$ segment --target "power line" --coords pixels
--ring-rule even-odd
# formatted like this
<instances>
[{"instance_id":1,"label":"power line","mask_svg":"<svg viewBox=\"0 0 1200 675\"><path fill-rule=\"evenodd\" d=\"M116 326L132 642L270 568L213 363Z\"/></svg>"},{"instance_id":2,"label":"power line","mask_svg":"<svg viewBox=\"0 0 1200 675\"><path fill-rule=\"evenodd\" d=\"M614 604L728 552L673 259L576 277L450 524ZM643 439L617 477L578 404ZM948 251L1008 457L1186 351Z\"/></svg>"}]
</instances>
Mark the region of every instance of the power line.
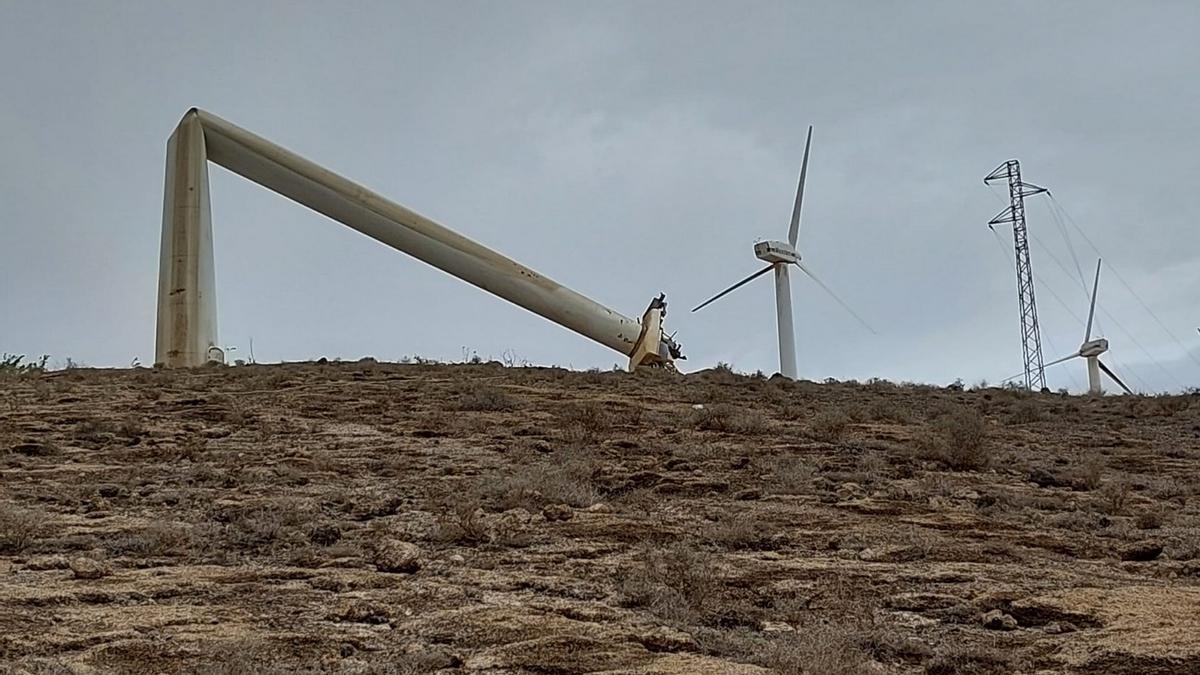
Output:
<instances>
[{"instance_id":1,"label":"power line","mask_svg":"<svg viewBox=\"0 0 1200 675\"><path fill-rule=\"evenodd\" d=\"M1053 288L1043 277L1035 274L1034 277L1039 285L1050 294L1067 313L1082 327L1086 323ZM1098 306L1101 311L1119 326L1123 333L1156 365L1165 373L1174 380L1173 375L1162 367L1137 341L1133 336L1102 307ZM1153 390L1144 379L1140 377L1137 371L1128 368L1121 363L1110 353L1110 357L1126 373L1131 375L1141 383L1144 391ZM994 238L1001 250L1007 263L1011 264L1012 260L1008 254L1007 247L997 232L993 231Z\"/></svg>"},{"instance_id":2,"label":"power line","mask_svg":"<svg viewBox=\"0 0 1200 675\"><path fill-rule=\"evenodd\" d=\"M1090 297L1086 282L1082 275L1082 270L1069 235L1063 222L1063 216L1070 220L1072 225L1099 256L1101 252L1050 193L1051 203L1050 214L1063 236L1074 262L1084 297L1090 301ZM1148 360L1171 380L1182 388L1183 384L1150 353L1124 325L1101 305L1100 312L1112 322L1137 348ZM1083 321L1040 275L1034 275L1038 283L1047 290L1077 323L1084 325ZM1034 240L1068 278L1074 277L1066 265L1035 235L1029 234ZM1137 298L1147 312L1151 314L1165 331L1183 347L1161 321L1114 268L1114 273L1129 292ZM1124 370L1138 380L1147 391L1151 390L1147 382L1134 370L1129 369L1121 363L1110 352L1110 358ZM1004 251L1005 247L997 233L992 232ZM990 194L999 201L1003 201L1000 196L990 189ZM1005 250L1005 260L1012 261ZM1111 262L1107 266L1112 269Z\"/></svg>"},{"instance_id":3,"label":"power line","mask_svg":"<svg viewBox=\"0 0 1200 675\"><path fill-rule=\"evenodd\" d=\"M1086 296L1087 293L1087 283L1077 256L1070 238L1069 233L1065 225L1052 207L1049 210L1053 221L1063 237L1075 266L1081 286Z\"/></svg>"},{"instance_id":4,"label":"power line","mask_svg":"<svg viewBox=\"0 0 1200 675\"><path fill-rule=\"evenodd\" d=\"M1142 307L1155 321L1168 337L1174 341L1188 358L1200 366L1200 359L1180 340L1174 334L1132 287L1109 261L1106 265ZM1051 202L1080 234L1096 253L1104 258L1096 245L1078 225L1066 210L1052 195L1049 195Z\"/></svg>"},{"instance_id":5,"label":"power line","mask_svg":"<svg viewBox=\"0 0 1200 675\"><path fill-rule=\"evenodd\" d=\"M1039 284L1050 293L1053 298L1070 314L1078 321L1080 320L1071 309L1054 290L1039 277L1035 273L1034 277ZM995 230L991 230L995 240L1000 249L1001 254L1007 265L1012 265L1012 259L1009 255L1008 249L1001 237ZM1067 369L1066 373L1071 382L1077 389L1081 388L1071 371ZM1049 335L1045 337L1055 354L1060 353L1056 346L1053 343Z\"/></svg>"},{"instance_id":6,"label":"power line","mask_svg":"<svg viewBox=\"0 0 1200 675\"><path fill-rule=\"evenodd\" d=\"M1098 308L1105 317L1119 328L1122 333L1139 349L1146 358L1150 362L1180 387L1184 387L1183 383L1169 370L1164 367L1136 338L1132 333L1103 306L1097 303ZM1040 246L1042 250L1069 279L1072 275L1064 263L1050 251L1048 246L1035 235L1030 233L1031 238ZM1062 303L1061 299L1056 295L1051 287L1039 276L1037 280L1042 286L1048 290ZM1082 288L1086 298L1090 301L1085 281ZM1082 325L1083 321L1068 309L1069 313ZM1093 245L1093 248L1099 256L1100 252ZM1134 372L1135 377L1140 380L1142 379Z\"/></svg>"},{"instance_id":7,"label":"power line","mask_svg":"<svg viewBox=\"0 0 1200 675\"><path fill-rule=\"evenodd\" d=\"M1121 331L1142 353L1146 359L1182 388L1184 386L1172 372L1164 367L1136 338L1130 330L1113 316L1104 306L1097 303L1098 310ZM1042 277L1038 276L1036 280L1062 304L1066 307L1060 296L1055 293L1053 289ZM1047 250L1045 251L1056 265L1070 278L1070 272L1062 262ZM1067 312L1082 326L1086 323L1068 307ZM1145 385L1146 391L1151 389L1144 380L1138 376L1134 370L1130 372ZM1043 242L1034 235L1030 235L1043 249L1047 248ZM1113 361L1117 361L1114 356Z\"/></svg>"}]
</instances>

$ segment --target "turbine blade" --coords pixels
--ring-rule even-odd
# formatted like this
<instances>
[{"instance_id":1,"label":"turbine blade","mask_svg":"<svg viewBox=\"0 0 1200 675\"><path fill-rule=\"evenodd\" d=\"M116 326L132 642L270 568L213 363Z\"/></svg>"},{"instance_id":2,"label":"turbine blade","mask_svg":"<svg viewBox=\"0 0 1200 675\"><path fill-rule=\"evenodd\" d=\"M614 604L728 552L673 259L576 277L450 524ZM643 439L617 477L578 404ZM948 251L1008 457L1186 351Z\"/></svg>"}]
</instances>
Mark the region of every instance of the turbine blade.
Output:
<instances>
[{"instance_id":1,"label":"turbine blade","mask_svg":"<svg viewBox=\"0 0 1200 675\"><path fill-rule=\"evenodd\" d=\"M1096 302L1099 278L1101 269L1101 264L1102 260L1098 259L1096 270L1095 278L1088 318L1084 343L1090 341Z\"/></svg>"},{"instance_id":2,"label":"turbine blade","mask_svg":"<svg viewBox=\"0 0 1200 675\"><path fill-rule=\"evenodd\" d=\"M1005 378L1001 380L998 384L1003 385L1018 378L1023 377L1025 373L1022 370L1022 372Z\"/></svg>"},{"instance_id":3,"label":"turbine blade","mask_svg":"<svg viewBox=\"0 0 1200 675\"><path fill-rule=\"evenodd\" d=\"M1128 394L1134 395L1134 392L1108 367L1101 361L1097 359L1098 366L1116 383Z\"/></svg>"},{"instance_id":4,"label":"turbine blade","mask_svg":"<svg viewBox=\"0 0 1200 675\"><path fill-rule=\"evenodd\" d=\"M810 270L800 262L794 263L810 278L850 314L856 319L873 334L878 334L871 326L844 301L835 293Z\"/></svg>"},{"instance_id":5,"label":"turbine blade","mask_svg":"<svg viewBox=\"0 0 1200 675\"><path fill-rule=\"evenodd\" d=\"M1056 360L1048 363L1043 364L1043 369L1052 366L1056 365L1074 358L1080 357L1081 356L1077 353Z\"/></svg>"},{"instance_id":6,"label":"turbine blade","mask_svg":"<svg viewBox=\"0 0 1200 675\"><path fill-rule=\"evenodd\" d=\"M750 275L697 306L690 311L695 312L722 297L728 294L758 277L769 272L773 269L774 265L769 265L764 268Z\"/></svg>"},{"instance_id":7,"label":"turbine blade","mask_svg":"<svg viewBox=\"0 0 1200 675\"><path fill-rule=\"evenodd\" d=\"M808 132L799 180L798 187L789 229L788 240L791 245L795 247L798 237L803 197L812 136L813 127L810 125Z\"/></svg>"},{"instance_id":8,"label":"turbine blade","mask_svg":"<svg viewBox=\"0 0 1200 675\"><path fill-rule=\"evenodd\" d=\"M1043 369L1062 363L1071 359L1080 357L1079 353L1075 353L1047 363L1043 364ZM1000 384L1004 384L1008 382L1024 376L1025 375L1024 371L1008 377L1000 381Z\"/></svg>"}]
</instances>

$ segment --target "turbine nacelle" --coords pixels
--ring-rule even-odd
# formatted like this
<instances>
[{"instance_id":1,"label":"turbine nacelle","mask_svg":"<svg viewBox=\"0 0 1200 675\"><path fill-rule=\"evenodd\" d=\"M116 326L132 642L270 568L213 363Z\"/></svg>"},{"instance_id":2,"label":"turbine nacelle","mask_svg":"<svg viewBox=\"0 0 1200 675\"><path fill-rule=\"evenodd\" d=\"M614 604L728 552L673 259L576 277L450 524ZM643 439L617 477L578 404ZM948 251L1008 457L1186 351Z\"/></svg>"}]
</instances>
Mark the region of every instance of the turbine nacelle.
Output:
<instances>
[{"instance_id":1,"label":"turbine nacelle","mask_svg":"<svg viewBox=\"0 0 1200 675\"><path fill-rule=\"evenodd\" d=\"M800 262L801 258L793 245L782 241L761 241L754 244L754 253L757 258L771 264L781 263L788 264L796 264Z\"/></svg>"},{"instance_id":2,"label":"turbine nacelle","mask_svg":"<svg viewBox=\"0 0 1200 675\"><path fill-rule=\"evenodd\" d=\"M1107 351L1109 346L1108 340L1103 338L1099 338L1084 343L1080 348L1079 352L1079 356L1086 357L1097 357Z\"/></svg>"}]
</instances>

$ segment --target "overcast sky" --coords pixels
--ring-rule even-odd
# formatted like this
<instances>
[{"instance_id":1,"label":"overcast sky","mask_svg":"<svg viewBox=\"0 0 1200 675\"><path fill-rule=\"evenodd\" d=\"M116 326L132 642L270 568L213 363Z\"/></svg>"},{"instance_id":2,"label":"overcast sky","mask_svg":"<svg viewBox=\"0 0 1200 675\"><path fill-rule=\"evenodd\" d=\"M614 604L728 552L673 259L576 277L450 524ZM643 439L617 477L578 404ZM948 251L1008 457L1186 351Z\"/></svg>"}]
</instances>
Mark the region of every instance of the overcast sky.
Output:
<instances>
[{"instance_id":1,"label":"overcast sky","mask_svg":"<svg viewBox=\"0 0 1200 675\"><path fill-rule=\"evenodd\" d=\"M1100 281L1101 330L1111 340L1110 365L1137 389L1200 386L1200 196L1199 3L1193 2L499 2L89 2L0 0L0 350L106 366L152 363L165 143L182 114L193 105L207 109L475 239L628 316L638 316L654 294L667 292L669 330L677 331L692 370L730 361L738 370L778 370L773 285L767 276L694 315L689 308L759 267L751 248L757 238L785 239L807 125L816 125L799 249L809 265L876 327L873 336L804 277L793 275L799 367L803 378L995 381L1022 369L1011 228L998 226L999 244L985 224L1008 203L1004 190L983 186L982 177L1009 157L1020 158L1027 180L1049 187L1068 219L1069 248L1043 195L1028 201L1046 361L1079 348L1088 306L1070 250L1089 279L1097 256L1071 224L1083 229L1111 264ZM252 337L258 361L361 357L462 359L464 350L579 368L624 365L622 356L210 164L221 341L245 358ZM1086 383L1082 360L1047 371L1050 386L1078 388ZM1148 313L1117 274L1150 306Z\"/></svg>"}]
</instances>

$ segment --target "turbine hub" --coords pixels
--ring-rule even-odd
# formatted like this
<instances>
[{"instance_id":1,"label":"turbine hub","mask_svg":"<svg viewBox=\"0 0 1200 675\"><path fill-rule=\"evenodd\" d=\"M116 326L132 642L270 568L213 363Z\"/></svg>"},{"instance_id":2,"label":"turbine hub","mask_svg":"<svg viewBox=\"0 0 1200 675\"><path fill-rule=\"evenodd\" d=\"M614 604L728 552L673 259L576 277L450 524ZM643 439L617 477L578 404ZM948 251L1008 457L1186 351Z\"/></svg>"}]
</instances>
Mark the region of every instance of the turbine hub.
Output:
<instances>
[{"instance_id":1,"label":"turbine hub","mask_svg":"<svg viewBox=\"0 0 1200 675\"><path fill-rule=\"evenodd\" d=\"M1089 341L1084 343L1081 347L1079 352L1080 356L1087 357L1093 357L1098 356L1107 351L1109 344L1107 340L1103 338Z\"/></svg>"},{"instance_id":2,"label":"turbine hub","mask_svg":"<svg viewBox=\"0 0 1200 675\"><path fill-rule=\"evenodd\" d=\"M802 259L793 246L786 242L780 241L763 241L755 244L754 247L755 256L760 259L771 264L782 263L797 263Z\"/></svg>"}]
</instances>

